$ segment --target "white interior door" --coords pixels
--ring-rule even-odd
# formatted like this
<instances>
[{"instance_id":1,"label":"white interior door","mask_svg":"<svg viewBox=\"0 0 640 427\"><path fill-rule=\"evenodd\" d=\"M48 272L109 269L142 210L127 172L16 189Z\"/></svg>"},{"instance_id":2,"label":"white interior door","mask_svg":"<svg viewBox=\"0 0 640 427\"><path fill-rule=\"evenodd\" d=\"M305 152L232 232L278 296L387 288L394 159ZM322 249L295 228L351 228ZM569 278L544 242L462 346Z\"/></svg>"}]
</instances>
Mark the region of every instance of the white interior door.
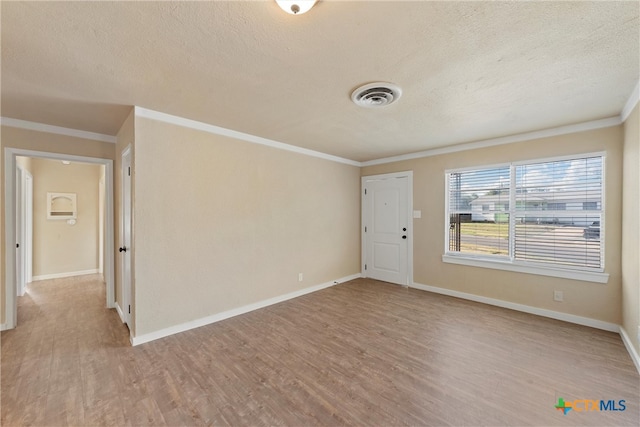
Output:
<instances>
[{"instance_id":1,"label":"white interior door","mask_svg":"<svg viewBox=\"0 0 640 427\"><path fill-rule=\"evenodd\" d=\"M32 281L33 249L33 177L27 170L23 171L24 177L24 197L25 195L23 216L24 218L24 262L24 278L25 286Z\"/></svg>"},{"instance_id":2,"label":"white interior door","mask_svg":"<svg viewBox=\"0 0 640 427\"><path fill-rule=\"evenodd\" d=\"M123 305L122 310L125 323L130 325L131 313L131 230L132 213L131 192L131 151L129 146L122 154L122 192L122 228L121 245L119 249L122 259L122 275Z\"/></svg>"},{"instance_id":3,"label":"white interior door","mask_svg":"<svg viewBox=\"0 0 640 427\"><path fill-rule=\"evenodd\" d=\"M24 181L25 181L23 169L16 167L16 198L15 203L16 225L15 231L16 251L16 292L17 296L23 296L25 291L25 259L24 255L25 239L25 220L24 216L25 208Z\"/></svg>"},{"instance_id":4,"label":"white interior door","mask_svg":"<svg viewBox=\"0 0 640 427\"><path fill-rule=\"evenodd\" d=\"M98 257L99 264L98 269L99 274L104 276L105 244L105 204L105 170L104 166L101 166L101 176L98 187L98 192L99 196L98 203L99 207L98 214L98 226L99 230L98 237L98 248L99 252Z\"/></svg>"},{"instance_id":5,"label":"white interior door","mask_svg":"<svg viewBox=\"0 0 640 427\"><path fill-rule=\"evenodd\" d=\"M412 174L408 173L363 177L363 201L362 205L363 219L363 276L397 284L408 285L410 280L410 257L412 236L411 203L410 193Z\"/></svg>"}]
</instances>

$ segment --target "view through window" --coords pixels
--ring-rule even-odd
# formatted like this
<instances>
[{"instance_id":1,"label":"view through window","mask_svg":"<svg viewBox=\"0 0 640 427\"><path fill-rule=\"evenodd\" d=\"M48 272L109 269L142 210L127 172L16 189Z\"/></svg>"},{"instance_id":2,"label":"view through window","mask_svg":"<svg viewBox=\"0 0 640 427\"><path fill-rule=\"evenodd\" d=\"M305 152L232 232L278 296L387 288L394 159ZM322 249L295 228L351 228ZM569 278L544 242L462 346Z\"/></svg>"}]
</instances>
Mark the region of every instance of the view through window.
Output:
<instances>
[{"instance_id":1,"label":"view through window","mask_svg":"<svg viewBox=\"0 0 640 427\"><path fill-rule=\"evenodd\" d=\"M530 262L595 271L602 270L603 200L603 155L591 155L584 157L513 164L504 166L472 170L452 171L447 173L448 193L448 231L447 254L463 254L508 262Z\"/></svg>"}]
</instances>

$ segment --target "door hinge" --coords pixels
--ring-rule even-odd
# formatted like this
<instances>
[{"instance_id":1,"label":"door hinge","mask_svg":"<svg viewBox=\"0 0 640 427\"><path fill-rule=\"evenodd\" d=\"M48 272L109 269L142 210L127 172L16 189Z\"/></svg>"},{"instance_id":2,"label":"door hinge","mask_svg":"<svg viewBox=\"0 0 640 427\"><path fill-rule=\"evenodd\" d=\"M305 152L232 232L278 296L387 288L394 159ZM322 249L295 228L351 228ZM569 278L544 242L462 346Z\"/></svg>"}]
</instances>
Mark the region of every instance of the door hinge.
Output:
<instances>
[{"instance_id":1,"label":"door hinge","mask_svg":"<svg viewBox=\"0 0 640 427\"><path fill-rule=\"evenodd\" d=\"M131 313L131 307L132 306L128 305L128 311L130 315Z\"/></svg>"},{"instance_id":2,"label":"door hinge","mask_svg":"<svg viewBox=\"0 0 640 427\"><path fill-rule=\"evenodd\" d=\"M129 165L128 170L128 176L131 176L131 168Z\"/></svg>"},{"instance_id":3,"label":"door hinge","mask_svg":"<svg viewBox=\"0 0 640 427\"><path fill-rule=\"evenodd\" d=\"M367 270L367 264L365 264L365 270Z\"/></svg>"},{"instance_id":4,"label":"door hinge","mask_svg":"<svg viewBox=\"0 0 640 427\"><path fill-rule=\"evenodd\" d=\"M365 226L365 230L363 231L367 232L367 226Z\"/></svg>"},{"instance_id":5,"label":"door hinge","mask_svg":"<svg viewBox=\"0 0 640 427\"><path fill-rule=\"evenodd\" d=\"M365 187L364 192L364 194L367 195L367 190Z\"/></svg>"},{"instance_id":6,"label":"door hinge","mask_svg":"<svg viewBox=\"0 0 640 427\"><path fill-rule=\"evenodd\" d=\"M19 248L20 247L19 243L16 243L16 248Z\"/></svg>"}]
</instances>

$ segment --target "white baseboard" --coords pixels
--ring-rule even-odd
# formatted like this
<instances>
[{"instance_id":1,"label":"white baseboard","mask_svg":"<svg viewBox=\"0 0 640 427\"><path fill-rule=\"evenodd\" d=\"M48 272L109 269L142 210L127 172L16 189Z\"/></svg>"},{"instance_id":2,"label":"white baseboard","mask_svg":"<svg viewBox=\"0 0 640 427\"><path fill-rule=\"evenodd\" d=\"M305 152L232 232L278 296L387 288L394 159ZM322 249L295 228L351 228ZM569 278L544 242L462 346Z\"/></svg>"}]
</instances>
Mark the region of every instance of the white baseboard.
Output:
<instances>
[{"instance_id":1,"label":"white baseboard","mask_svg":"<svg viewBox=\"0 0 640 427\"><path fill-rule=\"evenodd\" d=\"M564 321L594 328L618 333L620 330L620 326L616 324L594 319L555 311L506 301L477 295L433 286L425 285L417 283L413 283L410 287L418 289L459 298L519 311Z\"/></svg>"},{"instance_id":2,"label":"white baseboard","mask_svg":"<svg viewBox=\"0 0 640 427\"><path fill-rule=\"evenodd\" d=\"M124 315L118 303L116 301L115 306L115 308L123 324L124 322L125 324L125 320Z\"/></svg>"},{"instance_id":3,"label":"white baseboard","mask_svg":"<svg viewBox=\"0 0 640 427\"><path fill-rule=\"evenodd\" d=\"M6 323L2 323L4 324L0 324L0 331L2 331L7 330L7 326Z\"/></svg>"},{"instance_id":4,"label":"white baseboard","mask_svg":"<svg viewBox=\"0 0 640 427\"><path fill-rule=\"evenodd\" d=\"M92 270L87 270L71 272L42 275L32 277L32 282L52 279L61 278L71 277L84 275L97 274L99 269L90 269Z\"/></svg>"},{"instance_id":5,"label":"white baseboard","mask_svg":"<svg viewBox=\"0 0 640 427\"><path fill-rule=\"evenodd\" d=\"M162 338L168 336L217 322L262 308L282 302L307 294L311 293L345 282L361 277L360 273L352 275L318 285L306 288L286 294L216 314L187 322L173 326L149 333L129 338L134 346Z\"/></svg>"},{"instance_id":6,"label":"white baseboard","mask_svg":"<svg viewBox=\"0 0 640 427\"><path fill-rule=\"evenodd\" d=\"M640 355L636 350L628 334L624 328L620 325L620 333L622 340L634 363L637 369L640 375Z\"/></svg>"}]
</instances>

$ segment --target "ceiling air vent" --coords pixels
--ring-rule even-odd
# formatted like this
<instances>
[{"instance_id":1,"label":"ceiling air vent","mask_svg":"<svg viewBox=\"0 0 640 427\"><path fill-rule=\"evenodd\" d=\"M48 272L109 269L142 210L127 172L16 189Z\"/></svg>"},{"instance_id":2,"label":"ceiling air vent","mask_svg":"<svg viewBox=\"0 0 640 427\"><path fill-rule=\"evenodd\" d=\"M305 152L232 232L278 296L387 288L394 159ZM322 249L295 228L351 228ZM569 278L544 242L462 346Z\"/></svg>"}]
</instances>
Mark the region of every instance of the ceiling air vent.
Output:
<instances>
[{"instance_id":1,"label":"ceiling air vent","mask_svg":"<svg viewBox=\"0 0 640 427\"><path fill-rule=\"evenodd\" d=\"M357 105L369 108L383 107L392 103L399 99L402 93L401 89L394 84L382 82L377 82L364 85L354 90L351 96L352 101Z\"/></svg>"}]
</instances>

